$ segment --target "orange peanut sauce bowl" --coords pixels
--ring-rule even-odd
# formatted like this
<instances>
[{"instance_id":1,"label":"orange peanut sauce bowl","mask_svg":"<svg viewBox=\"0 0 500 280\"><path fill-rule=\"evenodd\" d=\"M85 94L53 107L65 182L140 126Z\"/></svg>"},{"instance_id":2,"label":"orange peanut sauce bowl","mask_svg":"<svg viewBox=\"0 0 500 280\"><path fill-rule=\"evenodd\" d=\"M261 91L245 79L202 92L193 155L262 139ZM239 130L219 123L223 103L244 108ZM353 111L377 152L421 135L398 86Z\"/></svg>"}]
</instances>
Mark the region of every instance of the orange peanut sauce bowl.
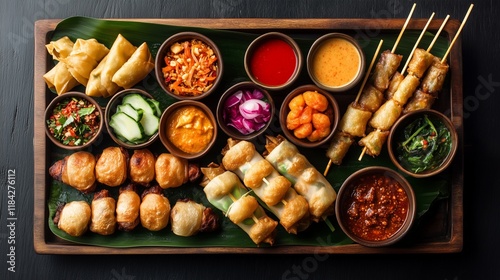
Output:
<instances>
[{"instance_id":1,"label":"orange peanut sauce bowl","mask_svg":"<svg viewBox=\"0 0 500 280\"><path fill-rule=\"evenodd\" d=\"M178 100L199 100L208 96L214 92L222 80L223 70L223 59L220 51L216 44L208 37L200 33L194 32L180 32L166 39L159 48L155 60L155 73L157 81L161 88L170 96Z\"/></svg>"},{"instance_id":2,"label":"orange peanut sauce bowl","mask_svg":"<svg viewBox=\"0 0 500 280\"><path fill-rule=\"evenodd\" d=\"M333 92L344 92L356 86L361 80L363 75L365 64L365 57L362 49L355 39L347 34L339 33L330 33L322 36L315 41L310 48L307 57L307 71L312 81L319 87L325 90Z\"/></svg>"},{"instance_id":3,"label":"orange peanut sauce bowl","mask_svg":"<svg viewBox=\"0 0 500 280\"><path fill-rule=\"evenodd\" d=\"M416 214L416 199L412 187L402 175L390 168L378 166L364 167L350 175L341 186L338 193L335 208L335 212L339 225L346 235L358 244L369 247L380 247L393 245L405 237L410 230L414 222Z\"/></svg>"},{"instance_id":4,"label":"orange peanut sauce bowl","mask_svg":"<svg viewBox=\"0 0 500 280\"><path fill-rule=\"evenodd\" d=\"M159 136L162 143L169 152L175 156L186 159L195 159L204 156L213 146L217 138L218 130L216 119L213 113L206 105L199 101L191 100L183 100L172 104L164 111L160 119L159 132Z\"/></svg>"},{"instance_id":5,"label":"orange peanut sauce bowl","mask_svg":"<svg viewBox=\"0 0 500 280\"><path fill-rule=\"evenodd\" d=\"M339 109L337 101L330 93L314 85L304 85L296 88L289 93L285 98L280 108L279 117L280 126L285 137L293 143L301 147L310 148L319 147L327 144L333 135L339 121ZM307 96L302 98L299 96Z\"/></svg>"}]
</instances>

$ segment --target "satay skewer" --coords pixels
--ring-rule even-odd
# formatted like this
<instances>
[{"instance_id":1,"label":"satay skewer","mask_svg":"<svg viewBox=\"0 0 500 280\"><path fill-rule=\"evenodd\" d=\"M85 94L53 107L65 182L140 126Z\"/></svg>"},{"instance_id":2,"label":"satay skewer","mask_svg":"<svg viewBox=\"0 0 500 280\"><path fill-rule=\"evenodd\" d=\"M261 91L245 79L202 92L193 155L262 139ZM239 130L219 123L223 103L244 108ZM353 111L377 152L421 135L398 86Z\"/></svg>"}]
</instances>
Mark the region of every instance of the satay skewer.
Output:
<instances>
[{"instance_id":1,"label":"satay skewer","mask_svg":"<svg viewBox=\"0 0 500 280\"><path fill-rule=\"evenodd\" d=\"M399 66L402 56L393 54L394 53L405 30L411 18L416 5L415 2L399 34L391 51L387 50L381 56L372 76L371 75L373 85L368 88L366 93L368 102L374 102L374 100L369 97L374 92L380 91L379 95L389 87L389 78L392 76ZM329 161L323 175L326 176L330 168L332 163L339 164L349 148L354 141L354 137L358 136L345 131L341 126L349 126L342 121L336 131L328 149L327 154ZM357 115L362 113L363 116L357 121L367 122L373 111L377 110L382 100L376 104L370 104L371 109L363 108L365 110L358 110L352 106L358 103L359 99L363 94L365 84L361 88L356 98L355 102L351 103L348 108L346 113ZM367 71L367 78L370 73L370 71ZM343 118L348 118L345 114ZM374 97L377 99L380 97Z\"/></svg>"},{"instance_id":2,"label":"satay skewer","mask_svg":"<svg viewBox=\"0 0 500 280\"><path fill-rule=\"evenodd\" d=\"M414 59L414 53L418 46L423 36L427 30L429 25L433 18L435 14L436 13L432 13L426 24L421 32L421 33L414 45L413 49L408 57L404 67L403 68L401 72L401 74L403 74L411 61ZM365 144L363 148L363 149L358 158L358 161L361 161L363 157L367 150L367 146ZM380 110L383 110L384 105L390 106L388 102L392 101L392 96L391 99L387 100L385 104L380 107L374 115L377 115L377 112L380 112ZM380 132L380 127L375 127L373 128L377 128L364 138L368 137L373 133ZM402 109L394 120L389 120L389 122L393 122L389 124L388 125L392 126L392 123L394 123L397 118L401 115ZM399 102L397 101L393 101L396 103L404 103L399 105L402 107L405 105L406 100L404 100ZM409 74L407 74L416 76L413 73ZM418 80L422 77L416 77ZM428 64L426 68L429 66ZM374 116L372 116L373 120Z\"/></svg>"}]
</instances>

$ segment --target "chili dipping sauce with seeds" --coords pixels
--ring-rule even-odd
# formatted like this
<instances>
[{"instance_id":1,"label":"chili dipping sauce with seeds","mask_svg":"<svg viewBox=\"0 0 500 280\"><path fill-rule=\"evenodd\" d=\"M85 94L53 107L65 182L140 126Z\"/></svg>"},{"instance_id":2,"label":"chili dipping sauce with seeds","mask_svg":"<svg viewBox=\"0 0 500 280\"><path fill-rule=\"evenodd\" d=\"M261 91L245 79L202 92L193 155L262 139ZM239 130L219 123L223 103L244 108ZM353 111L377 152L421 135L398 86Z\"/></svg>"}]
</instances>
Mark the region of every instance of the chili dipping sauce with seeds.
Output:
<instances>
[{"instance_id":1,"label":"chili dipping sauce with seeds","mask_svg":"<svg viewBox=\"0 0 500 280\"><path fill-rule=\"evenodd\" d=\"M348 209L343 218L349 230L355 235L365 240L372 241L380 241L388 239L396 233L402 226L408 215L409 202L408 195L399 182L394 178L381 174L372 174L362 177L354 182L351 195L344 201L345 205L344 209Z\"/></svg>"}]
</instances>

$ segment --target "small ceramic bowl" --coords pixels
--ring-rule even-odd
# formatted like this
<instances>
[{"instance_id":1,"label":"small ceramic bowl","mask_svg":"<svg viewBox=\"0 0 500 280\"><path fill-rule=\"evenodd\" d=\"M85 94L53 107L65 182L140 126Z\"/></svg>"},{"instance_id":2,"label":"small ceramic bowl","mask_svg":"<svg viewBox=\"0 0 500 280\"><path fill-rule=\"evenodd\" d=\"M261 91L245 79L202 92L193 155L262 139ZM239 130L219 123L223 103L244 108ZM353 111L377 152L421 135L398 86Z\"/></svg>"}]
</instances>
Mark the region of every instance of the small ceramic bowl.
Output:
<instances>
[{"instance_id":1,"label":"small ceramic bowl","mask_svg":"<svg viewBox=\"0 0 500 280\"><path fill-rule=\"evenodd\" d=\"M337 102L333 96L325 90L321 89L314 85L303 85L290 92L285 98L280 109L279 116L280 126L286 138L298 146L309 148L318 147L327 143L333 135L339 120L339 110ZM322 134L321 137L316 137L316 134L310 134L311 139L304 137L307 133L299 128L297 122L299 116L292 116L294 111L290 107L296 107L297 105L295 97L302 95L307 92L312 92L315 94L319 94L325 97L327 102L327 109L323 111L321 107L317 107L325 101L319 102L313 98L312 102L306 101L311 104L317 103L310 108L319 109L318 113L322 113L328 117L330 125L328 130L320 127L313 127L311 131L312 133L316 130ZM325 121L321 121L319 124L327 123ZM290 106L290 102L295 103ZM292 126L287 125L292 122ZM315 141L311 141L313 137ZM310 100L312 98L306 98Z\"/></svg>"},{"instance_id":2,"label":"small ceramic bowl","mask_svg":"<svg viewBox=\"0 0 500 280\"><path fill-rule=\"evenodd\" d=\"M365 64L365 57L362 49L355 39L348 35L341 33L330 33L322 36L315 41L310 48L307 57L307 70L310 77L317 86L325 90L333 92L344 92L356 86L362 80Z\"/></svg>"},{"instance_id":3,"label":"small ceramic bowl","mask_svg":"<svg viewBox=\"0 0 500 280\"><path fill-rule=\"evenodd\" d=\"M250 140L262 134L269 126L273 118L275 111L274 101L268 91L253 82L246 81L234 85L227 90L221 97L218 103L216 115L218 125L229 137L242 140ZM250 105L256 106L254 112L246 112L246 119L239 110L245 108L240 106L248 107ZM251 131L244 126L241 122L247 122L252 129L255 126L257 130ZM245 102L256 98L260 104L263 100L262 106L257 106L255 102L250 101L246 104ZM262 110L263 106L267 106L267 110L259 111ZM240 129L235 128L240 125Z\"/></svg>"},{"instance_id":4,"label":"small ceramic bowl","mask_svg":"<svg viewBox=\"0 0 500 280\"><path fill-rule=\"evenodd\" d=\"M220 84L223 73L223 59L220 51L215 43L211 39L204 35L196 32L182 32L174 35L165 40L158 50L155 61L155 73L157 81L163 90L172 97L178 100L198 100L206 97L215 91L218 85ZM200 81L203 86L201 90L194 92L180 93L170 88L170 85L174 84L177 74L184 76L182 80L188 80L189 75L187 70L181 73L178 73L173 69L169 71L172 75L167 78L164 77L163 68L167 66L165 60L166 55L174 59L171 61L184 61L184 52L181 46L186 42L190 42L193 40L201 41L204 45L208 47L213 51L213 55L217 60L209 66L212 68L211 77L215 76L215 79L210 82L204 82L197 78L196 73L192 75L191 82L196 81ZM199 55L206 54L206 52L203 52ZM174 64L179 62L170 62ZM203 59L207 59L205 55ZM194 88L194 84L190 86ZM167 83L166 79L170 80ZM183 87L188 88L188 86Z\"/></svg>"},{"instance_id":5,"label":"small ceramic bowl","mask_svg":"<svg viewBox=\"0 0 500 280\"><path fill-rule=\"evenodd\" d=\"M117 112L117 106L124 104L123 100L127 95L134 94L138 94L142 97L148 99L154 100L153 96L145 91L140 89L131 88L123 90L115 94L109 101L107 105L105 110L105 114L106 126L108 133L114 142L123 147L129 149L139 149L144 148L150 145L155 142L158 137L158 131L151 136L146 138L139 142L135 143L129 142L124 139L119 137L115 132L113 128L110 124L111 117ZM158 120L161 115L160 112L156 111L155 115Z\"/></svg>"},{"instance_id":6,"label":"small ceramic bowl","mask_svg":"<svg viewBox=\"0 0 500 280\"><path fill-rule=\"evenodd\" d=\"M335 210L338 223L344 233L356 243L370 247L379 247L392 245L401 240L410 230L415 219L416 209L416 199L412 187L402 175L391 169L386 167L373 166L361 169L350 175L344 182L339 190L336 201Z\"/></svg>"},{"instance_id":7,"label":"small ceramic bowl","mask_svg":"<svg viewBox=\"0 0 500 280\"><path fill-rule=\"evenodd\" d=\"M91 97L83 93L79 92L67 92L56 97L50 102L45 111L44 119L46 120L45 125L45 131L48 138L57 146L64 149L71 150L79 150L84 149L88 147L98 139L101 133L104 126L103 111L99 104ZM53 133L54 129L49 127L47 123L50 117L54 114L54 110L61 102L65 102L72 99L82 100L89 104L91 104L95 107L94 114L98 120L96 125L97 127L93 136L86 142L82 144L76 145L65 144L56 138ZM65 127L68 129L74 124L76 120Z\"/></svg>"},{"instance_id":8,"label":"small ceramic bowl","mask_svg":"<svg viewBox=\"0 0 500 280\"><path fill-rule=\"evenodd\" d=\"M199 101L189 100L183 100L172 104L164 111L161 117L160 122L159 136L161 141L170 153L176 156L187 159L193 159L198 158L206 154L214 144L217 137L218 132L216 119L211 111L206 105ZM201 124L202 127L194 127L190 124L194 123ZM185 123L186 119L192 122ZM180 124L179 119L184 121Z\"/></svg>"},{"instance_id":9,"label":"small ceramic bowl","mask_svg":"<svg viewBox=\"0 0 500 280\"><path fill-rule=\"evenodd\" d=\"M456 153L458 146L458 138L456 130L450 119L443 114L435 110L429 109L424 109L407 113L400 117L393 126L389 134L387 143L389 155L391 160L398 169L411 176L418 178L422 178L436 175L446 169L451 163ZM425 135L421 132L416 135L412 135L414 131L426 123L425 116L431 122L438 132L439 138L433 136ZM427 162L424 158L432 151L432 162ZM410 156L404 150L412 150L411 161L409 160ZM413 140L409 140L405 135L412 136ZM422 130L429 131L430 126L428 126ZM432 149L435 138L436 149ZM444 134L439 133L441 127ZM413 123L413 128L409 127ZM424 138L418 136L424 136Z\"/></svg>"},{"instance_id":10,"label":"small ceramic bowl","mask_svg":"<svg viewBox=\"0 0 500 280\"><path fill-rule=\"evenodd\" d=\"M244 62L245 71L250 79L255 83L268 90L281 90L291 85L299 76L303 63L303 57L300 49L296 42L289 36L279 32L270 32L261 35L254 40L248 47L245 53Z\"/></svg>"}]
</instances>

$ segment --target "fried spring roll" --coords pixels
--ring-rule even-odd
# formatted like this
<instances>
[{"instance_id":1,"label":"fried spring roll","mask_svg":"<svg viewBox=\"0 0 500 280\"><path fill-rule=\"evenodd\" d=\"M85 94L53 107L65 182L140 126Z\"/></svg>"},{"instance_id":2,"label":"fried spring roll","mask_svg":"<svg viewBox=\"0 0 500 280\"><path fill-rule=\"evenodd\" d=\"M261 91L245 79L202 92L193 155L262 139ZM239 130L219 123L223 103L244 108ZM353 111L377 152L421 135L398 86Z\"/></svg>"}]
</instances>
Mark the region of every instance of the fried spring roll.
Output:
<instances>
[{"instance_id":1,"label":"fried spring roll","mask_svg":"<svg viewBox=\"0 0 500 280\"><path fill-rule=\"evenodd\" d=\"M147 189L142 193L141 198L140 210L139 212L141 225L145 228L151 231L158 231L164 228L168 225L170 214L171 207L168 198L163 195L162 190L158 185L156 185Z\"/></svg>"},{"instance_id":2,"label":"fried spring roll","mask_svg":"<svg viewBox=\"0 0 500 280\"><path fill-rule=\"evenodd\" d=\"M134 150L134 151L129 161L129 176L131 181L144 186L148 187L150 183L155 179L155 168L156 158L150 150L146 149L142 149L138 150Z\"/></svg>"},{"instance_id":3,"label":"fried spring roll","mask_svg":"<svg viewBox=\"0 0 500 280\"><path fill-rule=\"evenodd\" d=\"M331 160L333 164L340 165L343 159L347 153L350 147L354 142L354 138L347 134L341 131L336 131L333 136L329 147L326 153L327 157Z\"/></svg>"},{"instance_id":4,"label":"fried spring roll","mask_svg":"<svg viewBox=\"0 0 500 280\"><path fill-rule=\"evenodd\" d=\"M430 53L427 51L423 49L417 48L413 54L413 55L408 65L407 73L410 75L416 76L418 79L422 78L424 74L432 63L433 63L434 56Z\"/></svg>"},{"instance_id":5,"label":"fried spring roll","mask_svg":"<svg viewBox=\"0 0 500 280\"><path fill-rule=\"evenodd\" d=\"M115 187L120 185L124 183L128 176L127 168L129 155L128 153L124 148L120 147L106 147L102 152L98 158L96 163L95 170L96 177L97 181L101 183L111 187Z\"/></svg>"},{"instance_id":6,"label":"fried spring roll","mask_svg":"<svg viewBox=\"0 0 500 280\"><path fill-rule=\"evenodd\" d=\"M361 109L357 104L351 103L344 114L338 125L338 129L343 132L347 133L354 137L361 137L365 136L366 126L367 122L372 116L372 112Z\"/></svg>"},{"instance_id":7,"label":"fried spring roll","mask_svg":"<svg viewBox=\"0 0 500 280\"><path fill-rule=\"evenodd\" d=\"M393 99L390 99L383 104L373 115L369 122L370 126L374 128L378 129L382 131L388 131L401 114L403 109L401 105Z\"/></svg>"},{"instance_id":8,"label":"fried spring roll","mask_svg":"<svg viewBox=\"0 0 500 280\"><path fill-rule=\"evenodd\" d=\"M211 232L217 230L220 226L219 219L212 209L194 201L189 199L181 199L183 200L178 200L170 212L170 221L173 233L179 236L192 236L200 232Z\"/></svg>"},{"instance_id":9,"label":"fried spring roll","mask_svg":"<svg viewBox=\"0 0 500 280\"><path fill-rule=\"evenodd\" d=\"M389 134L389 131L382 131L377 129L372 131L368 134L368 135L359 140L359 145L362 146L366 147L366 153L369 155L374 157L379 155L382 149Z\"/></svg>"},{"instance_id":10,"label":"fried spring roll","mask_svg":"<svg viewBox=\"0 0 500 280\"><path fill-rule=\"evenodd\" d=\"M420 83L419 79L416 76L412 75L406 75L399 85L398 88L392 97L392 99L396 101L400 104L403 105L407 103L408 99L412 96L414 92L418 87Z\"/></svg>"},{"instance_id":11,"label":"fried spring roll","mask_svg":"<svg viewBox=\"0 0 500 280\"><path fill-rule=\"evenodd\" d=\"M155 178L160 187L164 189L169 188L173 188L178 187L189 181L190 182L194 182L200 177L200 173L198 165L193 163L189 163L186 159L179 158L171 154L167 153L162 153L157 157L155 164Z\"/></svg>"},{"instance_id":12,"label":"fried spring roll","mask_svg":"<svg viewBox=\"0 0 500 280\"><path fill-rule=\"evenodd\" d=\"M205 180L203 180L204 190L208 200L212 205L226 214L230 220L246 232L254 243L258 245L262 243L274 244L274 240L275 230L278 223L272 219L267 215L254 197L246 195L248 191L243 185L237 175L232 172L221 169L218 171L213 171L213 168L203 168L202 171L205 175Z\"/></svg>"},{"instance_id":13,"label":"fried spring roll","mask_svg":"<svg viewBox=\"0 0 500 280\"><path fill-rule=\"evenodd\" d=\"M293 189L289 180L276 171L276 169L255 150L255 146L250 142L246 141L236 141L229 139L222 161L224 166L227 170L232 171L244 182L245 186L252 189L257 196L266 204L272 213L276 215L280 222L287 232L295 234L299 231L305 230L310 225L309 212L309 208L307 200ZM241 157L248 160L245 162L241 161Z\"/></svg>"},{"instance_id":14,"label":"fried spring roll","mask_svg":"<svg viewBox=\"0 0 500 280\"><path fill-rule=\"evenodd\" d=\"M380 58L375 66L374 74L372 75L371 82L379 91L384 92L387 88L389 86L390 80L393 75L397 70L399 66L402 59L402 55L392 53L390 50L386 50L381 54Z\"/></svg>"},{"instance_id":15,"label":"fried spring roll","mask_svg":"<svg viewBox=\"0 0 500 280\"><path fill-rule=\"evenodd\" d=\"M65 232L70 235L77 237L83 235L87 231L88 227L91 217L91 209L87 202L83 201L72 201L62 205L57 208L55 216L53 220L57 227Z\"/></svg>"},{"instance_id":16,"label":"fried spring roll","mask_svg":"<svg viewBox=\"0 0 500 280\"><path fill-rule=\"evenodd\" d=\"M407 105L405 107L403 111L403 114L413 111L423 109L429 109L434 101L435 98L432 95L422 91L423 90L417 90L409 101Z\"/></svg>"},{"instance_id":17,"label":"fried spring roll","mask_svg":"<svg viewBox=\"0 0 500 280\"><path fill-rule=\"evenodd\" d=\"M140 197L137 193L136 186L133 184L127 184L129 185L120 188L116 208L116 217L119 230L128 231L132 230L139 224L140 220L140 216L139 214L141 201Z\"/></svg>"},{"instance_id":18,"label":"fried spring roll","mask_svg":"<svg viewBox=\"0 0 500 280\"><path fill-rule=\"evenodd\" d=\"M269 153L266 158L275 168L280 173L292 182L297 193L305 197L309 205L309 211L313 221L318 222L323 216L331 214L334 202L336 198L336 192L325 177L306 159L304 155L300 154L296 146L283 138L281 143L276 146L265 145Z\"/></svg>"},{"instance_id":19,"label":"fried spring roll","mask_svg":"<svg viewBox=\"0 0 500 280\"><path fill-rule=\"evenodd\" d=\"M449 65L445 62L441 63L440 58L434 57L433 63L429 68L424 77L421 84L422 91L430 94L436 97L441 90L443 86L447 73L449 69Z\"/></svg>"},{"instance_id":20,"label":"fried spring roll","mask_svg":"<svg viewBox=\"0 0 500 280\"><path fill-rule=\"evenodd\" d=\"M384 94L379 90L373 86L369 85L367 85L363 90L360 96L358 103L359 103L359 107L365 111L375 112L383 103L384 101Z\"/></svg>"},{"instance_id":21,"label":"fried spring roll","mask_svg":"<svg viewBox=\"0 0 500 280\"><path fill-rule=\"evenodd\" d=\"M385 92L385 97L387 100L392 99L392 98L394 94L397 90L401 82L403 81L404 77L400 72L396 72L393 76L389 85L389 86Z\"/></svg>"}]
</instances>

